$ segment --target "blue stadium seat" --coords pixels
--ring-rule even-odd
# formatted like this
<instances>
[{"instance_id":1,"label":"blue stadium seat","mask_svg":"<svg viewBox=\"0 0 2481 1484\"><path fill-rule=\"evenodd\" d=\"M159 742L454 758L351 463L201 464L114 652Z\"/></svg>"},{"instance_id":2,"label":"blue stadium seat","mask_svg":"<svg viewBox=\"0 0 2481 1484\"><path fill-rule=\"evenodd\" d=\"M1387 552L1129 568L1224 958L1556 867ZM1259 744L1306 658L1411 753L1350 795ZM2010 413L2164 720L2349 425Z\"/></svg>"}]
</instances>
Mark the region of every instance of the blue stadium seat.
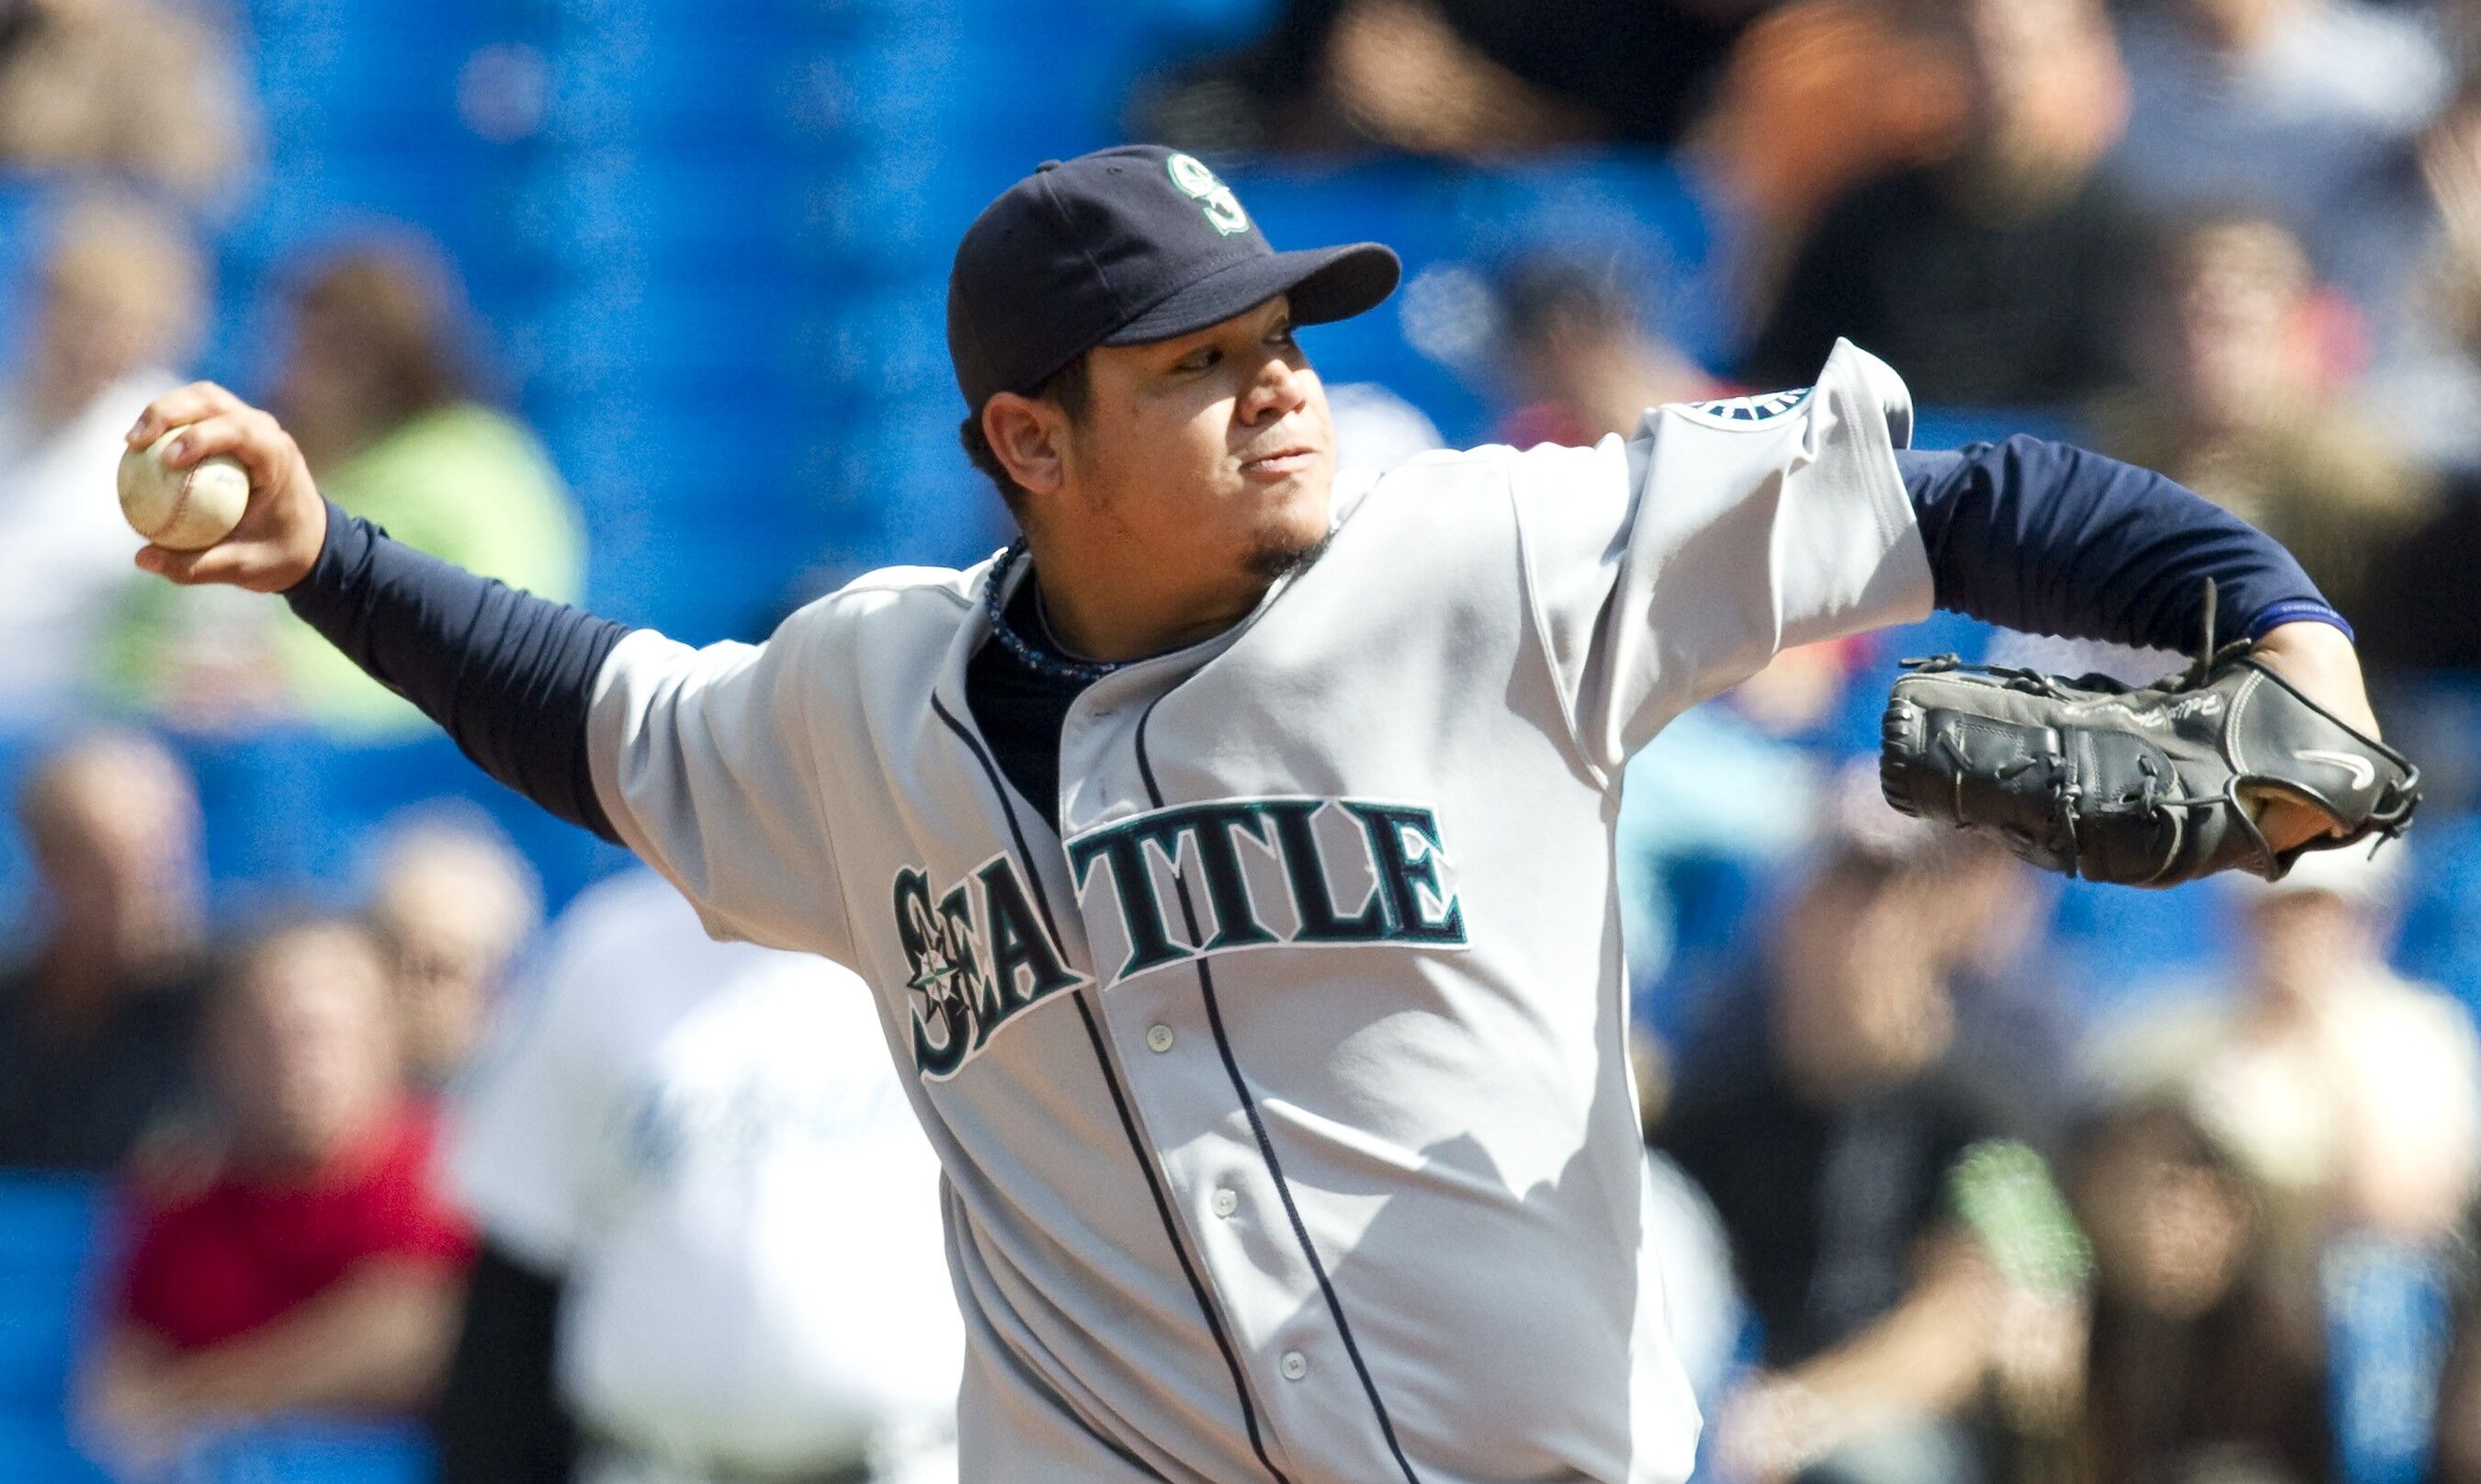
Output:
<instances>
[{"instance_id":1,"label":"blue stadium seat","mask_svg":"<svg viewBox=\"0 0 2481 1484\"><path fill-rule=\"evenodd\" d=\"M2395 960L2407 975L2446 987L2477 1017L2481 1017L2481 820L2451 817L2426 820L2408 838L2414 869L2411 899L2406 902Z\"/></svg>"},{"instance_id":2,"label":"blue stadium seat","mask_svg":"<svg viewBox=\"0 0 2481 1484\"><path fill-rule=\"evenodd\" d=\"M527 855L542 877L547 900L555 908L616 860L617 849L550 817L484 775L442 735L425 730L406 742L351 745L300 730L268 730L240 738L175 738L198 778L210 871L220 887L219 905L228 920L268 906L299 901L338 909L350 907L364 884L363 870L379 825L400 811L454 800L475 808L497 824Z\"/></svg>"},{"instance_id":3,"label":"blue stadium seat","mask_svg":"<svg viewBox=\"0 0 2481 1484\"><path fill-rule=\"evenodd\" d=\"M2062 988L2073 995L2086 1019L2104 1018L2141 1003L2145 996L2174 982L2210 972L2228 950L2230 920L2227 886L2210 880L2161 891L2144 891L2076 881L2062 882L2054 927L2052 961L2060 967Z\"/></svg>"},{"instance_id":4,"label":"blue stadium seat","mask_svg":"<svg viewBox=\"0 0 2481 1484\"><path fill-rule=\"evenodd\" d=\"M0 172L0 347L13 351L28 327L23 322L31 305L25 274L42 239L47 190L43 176L13 169Z\"/></svg>"},{"instance_id":5,"label":"blue stadium seat","mask_svg":"<svg viewBox=\"0 0 2481 1484\"><path fill-rule=\"evenodd\" d=\"M59 1415L71 1356L91 1316L103 1194L97 1183L83 1178L7 1173L0 1176L0 1414ZM0 1472L3 1477L31 1476Z\"/></svg>"},{"instance_id":6,"label":"blue stadium seat","mask_svg":"<svg viewBox=\"0 0 2481 1484\"><path fill-rule=\"evenodd\" d=\"M29 1413L0 1409L0 1476L16 1484L111 1484L109 1472L72 1443L58 1412Z\"/></svg>"},{"instance_id":7,"label":"blue stadium seat","mask_svg":"<svg viewBox=\"0 0 2481 1484\"><path fill-rule=\"evenodd\" d=\"M426 1484L434 1471L433 1454L419 1431L408 1425L302 1419L283 1420L237 1430L194 1445L179 1462L176 1476L185 1484Z\"/></svg>"}]
</instances>

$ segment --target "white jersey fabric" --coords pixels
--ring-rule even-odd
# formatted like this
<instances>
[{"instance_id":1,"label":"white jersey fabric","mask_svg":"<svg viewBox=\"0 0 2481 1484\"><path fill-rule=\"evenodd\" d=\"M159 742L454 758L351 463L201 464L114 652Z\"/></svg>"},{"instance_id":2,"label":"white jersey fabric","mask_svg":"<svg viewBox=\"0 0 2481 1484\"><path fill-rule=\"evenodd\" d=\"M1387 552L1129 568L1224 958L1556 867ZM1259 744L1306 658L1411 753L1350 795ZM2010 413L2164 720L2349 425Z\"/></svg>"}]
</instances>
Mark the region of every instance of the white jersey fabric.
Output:
<instances>
[{"instance_id":1,"label":"white jersey fabric","mask_svg":"<svg viewBox=\"0 0 2481 1484\"><path fill-rule=\"evenodd\" d=\"M964 1346L946 1280L936 1166L886 1055L867 993L849 971L818 958L711 941L679 893L649 872L632 872L588 890L556 925L526 1018L471 1077L452 1106L447 1157L452 1187L496 1242L565 1280L556 1361L561 1390L588 1431L624 1445L606 1465L634 1477L697 1478L718 1469L785 1476L879 1449L890 1440L942 1439L951 1425Z\"/></svg>"},{"instance_id":2,"label":"white jersey fabric","mask_svg":"<svg viewBox=\"0 0 2481 1484\"><path fill-rule=\"evenodd\" d=\"M1626 991L1611 849L1622 763L1675 714L1757 670L1777 649L1927 613L1930 574L1891 449L1909 435L1908 398L1883 363L1840 345L1814 390L1653 410L1631 441L1422 456L1380 479L1340 483L1331 545L1226 634L1096 681L1064 723L1057 835L1001 775L966 704L966 664L987 638L982 568L880 572L799 612L766 645L690 649L644 632L622 640L599 678L588 736L598 793L618 831L695 901L712 931L849 962L871 983L886 1038L944 1168L951 1265L970 1341L960 1410L962 1476L974 1482L1676 1480L1687 1474L1698 1423L1643 1248L1648 1196L1625 1041Z\"/></svg>"}]
</instances>

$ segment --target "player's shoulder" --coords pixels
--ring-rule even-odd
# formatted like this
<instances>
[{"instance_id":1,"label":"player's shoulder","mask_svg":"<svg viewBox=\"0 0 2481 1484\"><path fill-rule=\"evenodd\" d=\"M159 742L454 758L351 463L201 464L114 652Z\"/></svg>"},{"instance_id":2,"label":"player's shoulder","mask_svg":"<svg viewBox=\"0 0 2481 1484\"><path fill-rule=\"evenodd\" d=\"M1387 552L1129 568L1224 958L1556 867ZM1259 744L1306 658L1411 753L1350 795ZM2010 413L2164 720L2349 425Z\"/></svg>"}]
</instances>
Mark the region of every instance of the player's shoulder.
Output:
<instances>
[{"instance_id":1,"label":"player's shoulder","mask_svg":"<svg viewBox=\"0 0 2481 1484\"><path fill-rule=\"evenodd\" d=\"M965 569L927 565L893 565L868 571L799 608L784 621L787 626L831 624L869 614L916 612L928 617L952 617L972 610L979 602L981 584L998 553Z\"/></svg>"},{"instance_id":2,"label":"player's shoulder","mask_svg":"<svg viewBox=\"0 0 2481 1484\"><path fill-rule=\"evenodd\" d=\"M783 619L768 642L818 653L849 651L865 642L871 652L909 655L917 647L942 645L979 607L990 568L1000 554L963 569L911 564L871 570L802 606Z\"/></svg>"},{"instance_id":3,"label":"player's shoulder","mask_svg":"<svg viewBox=\"0 0 2481 1484\"><path fill-rule=\"evenodd\" d=\"M1588 446L1543 444L1525 449L1497 443L1421 454L1373 480L1357 504L1342 511L1341 521L1359 525L1366 545L1398 556L1415 550L1435 561L1462 550L1477 560L1495 560L1503 556L1518 528L1530 523L1529 508L1574 504L1596 508L1623 499L1635 481L1629 443L1613 435Z\"/></svg>"},{"instance_id":4,"label":"player's shoulder","mask_svg":"<svg viewBox=\"0 0 2481 1484\"><path fill-rule=\"evenodd\" d=\"M1434 519L1459 504L1502 503L1518 485L1543 479L1572 478L1588 474L1595 464L1617 456L1621 439L1612 438L1584 448L1547 444L1527 448L1496 443L1421 453L1379 475L1364 475L1357 489L1339 482L1338 508L1345 519L1365 512L1416 513Z\"/></svg>"}]
</instances>

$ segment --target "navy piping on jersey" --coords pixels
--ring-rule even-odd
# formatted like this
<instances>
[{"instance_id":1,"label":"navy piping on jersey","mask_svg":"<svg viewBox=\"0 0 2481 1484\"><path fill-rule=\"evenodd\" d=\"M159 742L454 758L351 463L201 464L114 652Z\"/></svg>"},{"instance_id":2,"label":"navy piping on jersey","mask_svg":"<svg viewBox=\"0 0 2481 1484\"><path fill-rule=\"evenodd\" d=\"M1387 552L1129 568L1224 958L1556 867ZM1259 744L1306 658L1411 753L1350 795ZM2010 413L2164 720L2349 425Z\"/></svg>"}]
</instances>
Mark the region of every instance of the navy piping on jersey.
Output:
<instances>
[{"instance_id":1,"label":"navy piping on jersey","mask_svg":"<svg viewBox=\"0 0 2481 1484\"><path fill-rule=\"evenodd\" d=\"M1233 1382L1252 1449L1267 1473L1280 1484L1291 1482L1272 1462L1265 1446L1245 1375L1212 1299L1184 1244L1150 1155L1138 1132L1084 989L1072 994L1136 1162L1143 1173L1163 1229ZM1062 941L1040 873L1032 869L1033 857L1002 776L977 738L934 695L931 709L974 754L1002 807L1020 858L1026 863L1037 908L1055 944ZM1163 1477L1108 1438L1097 1438L1129 1463L1160 1480Z\"/></svg>"},{"instance_id":2,"label":"navy piping on jersey","mask_svg":"<svg viewBox=\"0 0 2481 1484\"><path fill-rule=\"evenodd\" d=\"M1235 1093L1241 1106L1300 1249L1310 1264L1340 1337L1371 1404L1388 1446L1408 1484L1419 1484L1419 1479L1400 1446L1383 1400L1355 1341L1341 1301L1300 1214L1255 1100L1242 1074L1225 1029L1208 961L1202 956L1192 961L1214 1043ZM1145 738L1155 711L1164 697L1159 696L1147 708L1136 728L1134 751L1153 808L1165 808L1165 800L1152 768ZM1192 941L1203 941L1200 924L1186 879L1174 872L1174 884Z\"/></svg>"}]
</instances>

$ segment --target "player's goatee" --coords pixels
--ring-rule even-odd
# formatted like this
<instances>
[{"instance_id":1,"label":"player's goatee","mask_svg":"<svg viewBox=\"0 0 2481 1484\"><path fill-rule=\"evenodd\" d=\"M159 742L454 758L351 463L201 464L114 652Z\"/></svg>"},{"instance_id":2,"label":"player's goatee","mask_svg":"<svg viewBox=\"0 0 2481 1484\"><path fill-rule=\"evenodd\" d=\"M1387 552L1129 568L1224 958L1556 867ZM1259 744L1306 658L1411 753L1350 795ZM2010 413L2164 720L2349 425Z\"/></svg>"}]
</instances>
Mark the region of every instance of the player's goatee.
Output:
<instances>
[{"instance_id":1,"label":"player's goatee","mask_svg":"<svg viewBox=\"0 0 2481 1484\"><path fill-rule=\"evenodd\" d=\"M1305 569L1323 556L1335 534L1331 530L1306 545L1289 545L1281 537L1268 540L1250 556L1246 566L1253 575L1271 583Z\"/></svg>"}]
</instances>

